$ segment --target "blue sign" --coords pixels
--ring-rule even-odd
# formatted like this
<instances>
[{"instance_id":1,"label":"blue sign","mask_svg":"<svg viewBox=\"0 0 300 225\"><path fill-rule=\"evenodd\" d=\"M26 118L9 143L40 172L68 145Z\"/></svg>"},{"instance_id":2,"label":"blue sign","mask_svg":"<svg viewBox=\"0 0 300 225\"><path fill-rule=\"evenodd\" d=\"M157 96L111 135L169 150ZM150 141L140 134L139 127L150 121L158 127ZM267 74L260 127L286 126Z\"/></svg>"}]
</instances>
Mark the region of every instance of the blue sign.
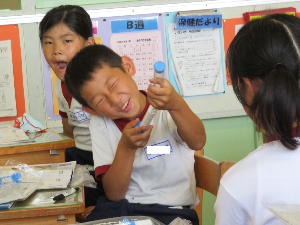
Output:
<instances>
[{"instance_id":1,"label":"blue sign","mask_svg":"<svg viewBox=\"0 0 300 225\"><path fill-rule=\"evenodd\" d=\"M135 18L124 20L117 20L111 21L111 25L112 33L134 32L137 31L158 30L158 24L157 17L146 17L144 18Z\"/></svg>"},{"instance_id":2,"label":"blue sign","mask_svg":"<svg viewBox=\"0 0 300 225\"><path fill-rule=\"evenodd\" d=\"M194 29L198 29L217 28L222 28L222 15L218 14L214 15L203 15L183 16L177 16L176 19L176 28L177 30Z\"/></svg>"}]
</instances>

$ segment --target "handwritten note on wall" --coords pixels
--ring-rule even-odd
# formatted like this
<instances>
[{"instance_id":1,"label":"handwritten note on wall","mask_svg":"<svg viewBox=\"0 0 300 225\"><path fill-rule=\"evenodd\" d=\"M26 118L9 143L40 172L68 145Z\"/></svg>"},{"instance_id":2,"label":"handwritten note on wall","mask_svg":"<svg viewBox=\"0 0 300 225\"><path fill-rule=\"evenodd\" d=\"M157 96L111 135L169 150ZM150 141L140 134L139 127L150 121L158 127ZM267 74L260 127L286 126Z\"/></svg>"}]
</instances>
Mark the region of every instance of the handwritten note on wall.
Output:
<instances>
[{"instance_id":1,"label":"handwritten note on wall","mask_svg":"<svg viewBox=\"0 0 300 225\"><path fill-rule=\"evenodd\" d=\"M184 96L190 96L210 94L221 92L224 92L223 78L221 64L221 46L220 42L219 29L200 29L178 30L175 29L175 24L171 23L168 27L170 46L171 54L175 77L180 93Z\"/></svg>"},{"instance_id":2,"label":"handwritten note on wall","mask_svg":"<svg viewBox=\"0 0 300 225\"><path fill-rule=\"evenodd\" d=\"M14 77L13 72L12 55L11 42L10 40L6 40L4 41L0 41L0 117L8 117L15 116L17 115L16 108L15 90L14 85Z\"/></svg>"}]
</instances>

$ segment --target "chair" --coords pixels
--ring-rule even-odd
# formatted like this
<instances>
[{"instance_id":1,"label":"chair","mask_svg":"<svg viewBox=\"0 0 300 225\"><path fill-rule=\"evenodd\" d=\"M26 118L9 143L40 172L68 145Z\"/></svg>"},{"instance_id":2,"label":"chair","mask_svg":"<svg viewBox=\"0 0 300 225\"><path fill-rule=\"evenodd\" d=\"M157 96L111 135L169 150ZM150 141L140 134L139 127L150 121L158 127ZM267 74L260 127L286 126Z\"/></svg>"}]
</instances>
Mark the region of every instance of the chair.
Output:
<instances>
[{"instance_id":1,"label":"chair","mask_svg":"<svg viewBox=\"0 0 300 225\"><path fill-rule=\"evenodd\" d=\"M198 215L199 219L199 224L201 225L202 223L202 212L203 194L203 190L205 190L216 196L217 196L218 188L219 188L220 180L226 171L237 162L233 161L229 161L219 162L212 159L208 157L204 156L204 149L202 149L198 151L195 151L195 162L194 166L196 179L196 184L200 202L199 205L194 208L196 211Z\"/></svg>"}]
</instances>

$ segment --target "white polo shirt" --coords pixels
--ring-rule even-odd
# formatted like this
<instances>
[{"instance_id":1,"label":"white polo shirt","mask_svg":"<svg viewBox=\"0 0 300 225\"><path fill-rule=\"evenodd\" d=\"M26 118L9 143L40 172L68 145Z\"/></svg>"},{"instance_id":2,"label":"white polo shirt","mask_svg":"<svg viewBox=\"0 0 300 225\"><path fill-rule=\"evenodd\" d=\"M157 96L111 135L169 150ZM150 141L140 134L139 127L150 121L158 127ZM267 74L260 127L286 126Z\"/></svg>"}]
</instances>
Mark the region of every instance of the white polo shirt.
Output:
<instances>
[{"instance_id":1,"label":"white polo shirt","mask_svg":"<svg viewBox=\"0 0 300 225\"><path fill-rule=\"evenodd\" d=\"M188 148L185 142L183 142L177 132L177 128L173 120L168 111L158 111L151 124L154 125L149 141L146 145L169 145L171 150L171 154L161 155L148 155L146 152L146 147L137 149L134 161L130 184L125 197L130 203L155 204L159 204L171 206L187 206L194 207L199 203L196 187L194 168L194 151ZM122 133L116 125L113 120L102 117L92 116L90 129L93 143L93 153L95 169L97 177L97 168L108 167L112 164Z\"/></svg>"},{"instance_id":2,"label":"white polo shirt","mask_svg":"<svg viewBox=\"0 0 300 225\"><path fill-rule=\"evenodd\" d=\"M55 82L55 91L58 102L59 112L60 115L65 118L68 118L68 122L70 126L75 126L73 133L74 138L76 147L82 150L92 151L92 143L89 128L91 115L86 112L82 110L82 105L80 104L73 98L68 94L64 83L56 77Z\"/></svg>"},{"instance_id":3,"label":"white polo shirt","mask_svg":"<svg viewBox=\"0 0 300 225\"><path fill-rule=\"evenodd\" d=\"M300 180L299 176L300 166L300 147L293 151L287 149L278 141L274 141L262 145L228 170L222 178L216 202L214 208L216 215L216 225L240 224L255 225L284 225L284 223L279 219L267 208L265 204L285 204L289 206L294 205L299 208L300 204Z\"/></svg>"}]
</instances>

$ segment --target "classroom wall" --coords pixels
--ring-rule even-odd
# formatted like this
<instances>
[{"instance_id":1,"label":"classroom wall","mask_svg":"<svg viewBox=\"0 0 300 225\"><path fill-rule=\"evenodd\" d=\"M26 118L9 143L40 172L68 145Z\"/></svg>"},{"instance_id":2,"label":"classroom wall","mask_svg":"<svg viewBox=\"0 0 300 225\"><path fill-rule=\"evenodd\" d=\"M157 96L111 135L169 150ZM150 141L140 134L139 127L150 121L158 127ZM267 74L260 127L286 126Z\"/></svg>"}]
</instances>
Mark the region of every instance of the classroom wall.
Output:
<instances>
[{"instance_id":1,"label":"classroom wall","mask_svg":"<svg viewBox=\"0 0 300 225\"><path fill-rule=\"evenodd\" d=\"M238 161L247 155L262 143L262 139L257 135L253 122L246 116L238 116L234 117L228 117L203 120L207 135L207 143L205 146L205 155L219 161L232 160ZM47 123L44 84L41 59L41 48L38 36L38 23L30 23L28 24L20 24L20 34L22 55L23 63L22 61L23 70L26 110L32 117L51 128L61 131L61 121L52 121ZM224 19L233 18L241 18L243 12L292 6L300 10L300 3L294 2L293 3L261 5L219 9ZM215 217L213 206L215 201L215 197L208 193L204 192L203 207L203 225L213 225ZM37 10L34 12L43 13L49 10L45 9L43 10ZM7 12L0 12L0 16L7 15ZM13 123L12 121L0 123L1 124ZM33 0L25 0L22 5L28 2ZM87 6L86 9L92 9L93 6ZM156 4L160 1L152 1ZM191 104L197 104L195 101ZM195 111L198 116L199 112ZM168 3L171 1L163 1Z\"/></svg>"}]
</instances>

